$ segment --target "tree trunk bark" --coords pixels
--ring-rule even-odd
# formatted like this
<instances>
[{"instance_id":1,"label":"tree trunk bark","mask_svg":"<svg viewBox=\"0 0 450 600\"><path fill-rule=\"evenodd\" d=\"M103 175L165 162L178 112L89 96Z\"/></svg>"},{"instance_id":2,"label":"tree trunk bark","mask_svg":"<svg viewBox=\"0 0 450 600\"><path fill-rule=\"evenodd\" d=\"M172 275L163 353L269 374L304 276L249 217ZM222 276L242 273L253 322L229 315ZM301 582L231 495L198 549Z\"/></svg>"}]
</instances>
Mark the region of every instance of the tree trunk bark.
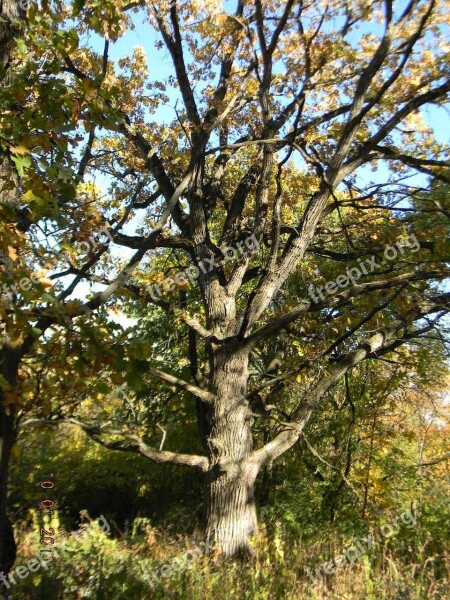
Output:
<instances>
[{"instance_id":1,"label":"tree trunk bark","mask_svg":"<svg viewBox=\"0 0 450 600\"><path fill-rule=\"evenodd\" d=\"M0 388L0 572L8 573L15 561L16 555L16 546L11 523L7 515L7 494L9 463L11 455L11 451L16 439L15 417L12 408L5 405L5 392ZM18 21L24 19L26 14L23 4L17 0L2 0L0 4L0 87L7 86L11 81L12 76L9 70L11 59L11 47L13 39L18 34L17 25ZM0 152L0 204L17 205L19 200L18 185L18 177L8 152ZM18 365L18 357L16 353L8 344L5 337L0 346L0 373L11 386L15 385L17 377ZM1 268L6 269L7 265L3 264ZM11 182L15 184L11 189Z\"/></svg>"},{"instance_id":2,"label":"tree trunk bark","mask_svg":"<svg viewBox=\"0 0 450 600\"><path fill-rule=\"evenodd\" d=\"M6 414L2 395L0 391L0 572L7 574L15 562L16 556L16 546L12 526L7 514L7 491L9 464L11 453L16 437L14 416Z\"/></svg>"},{"instance_id":3,"label":"tree trunk bark","mask_svg":"<svg viewBox=\"0 0 450 600\"><path fill-rule=\"evenodd\" d=\"M0 387L0 572L8 573L15 561L16 555L16 546L12 526L7 514L8 488L8 476L11 451L16 440L17 435L16 420L13 407L7 405L5 390ZM9 385L13 387L17 381L19 357L16 351L10 347L8 340L4 338L0 352L0 373Z\"/></svg>"},{"instance_id":4,"label":"tree trunk bark","mask_svg":"<svg viewBox=\"0 0 450 600\"><path fill-rule=\"evenodd\" d=\"M250 539L257 533L258 527L256 511L254 500L254 479L251 473L246 469L242 469L237 464L223 471L214 466L207 475L207 538L212 541L215 549L222 555L227 557L251 555Z\"/></svg>"},{"instance_id":5,"label":"tree trunk bark","mask_svg":"<svg viewBox=\"0 0 450 600\"><path fill-rule=\"evenodd\" d=\"M0 87L7 87L11 82L12 76L9 70L11 59L11 45L14 38L17 34L16 23L20 20L25 18L25 11L21 8L20 3L16 0L2 0L0 3ZM19 189L18 191L19 179L17 173L10 156L7 151L0 151L0 204L10 205L16 207L19 205Z\"/></svg>"},{"instance_id":6,"label":"tree trunk bark","mask_svg":"<svg viewBox=\"0 0 450 600\"><path fill-rule=\"evenodd\" d=\"M251 429L253 418L246 396L248 376L248 351L231 347L223 349L213 356L212 387L216 398L211 417L212 428L208 439L210 468L206 475L207 536L213 543L216 550L225 556L233 556L245 554L250 551L249 540L257 531L257 519L254 498L254 490L255 476L247 461L253 447L252 433Z\"/></svg>"}]
</instances>

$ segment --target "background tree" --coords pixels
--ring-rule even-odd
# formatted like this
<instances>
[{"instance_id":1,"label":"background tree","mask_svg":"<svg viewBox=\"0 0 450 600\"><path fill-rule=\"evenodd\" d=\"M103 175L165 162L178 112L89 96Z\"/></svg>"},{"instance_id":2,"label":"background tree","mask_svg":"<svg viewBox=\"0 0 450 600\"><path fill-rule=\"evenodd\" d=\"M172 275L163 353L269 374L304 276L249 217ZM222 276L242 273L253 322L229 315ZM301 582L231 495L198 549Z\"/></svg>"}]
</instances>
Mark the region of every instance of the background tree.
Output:
<instances>
[{"instance_id":1,"label":"background tree","mask_svg":"<svg viewBox=\"0 0 450 600\"><path fill-rule=\"evenodd\" d=\"M3 392L0 386L0 569L7 572L14 562L15 558L15 547L12 528L7 516L6 495L9 460L16 433L15 428L14 417L5 405ZM0 4L0 93L13 84L13 76L11 67L13 62L12 45L15 36L25 15L22 4L14 0L6 0ZM0 148L0 209L3 204L13 210L18 206L19 196L17 185L18 176L13 162L14 158L9 148ZM0 377L10 385L14 385L16 378L15 366L16 358L13 351L6 351L2 343L0 354ZM1 253L2 264L7 270L11 269L10 256Z\"/></svg>"}]
</instances>

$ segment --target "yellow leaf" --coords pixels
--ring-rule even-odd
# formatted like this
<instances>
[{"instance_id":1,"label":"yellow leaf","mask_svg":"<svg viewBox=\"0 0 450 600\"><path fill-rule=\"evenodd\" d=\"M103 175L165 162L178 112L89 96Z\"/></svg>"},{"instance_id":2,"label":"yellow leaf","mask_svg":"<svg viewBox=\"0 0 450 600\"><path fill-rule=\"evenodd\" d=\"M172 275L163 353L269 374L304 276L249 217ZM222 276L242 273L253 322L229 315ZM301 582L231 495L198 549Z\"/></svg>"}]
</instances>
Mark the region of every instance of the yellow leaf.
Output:
<instances>
[{"instance_id":1,"label":"yellow leaf","mask_svg":"<svg viewBox=\"0 0 450 600\"><path fill-rule=\"evenodd\" d=\"M40 283L47 289L53 288L53 282L47 278L42 278L41 280L40 278Z\"/></svg>"},{"instance_id":2,"label":"yellow leaf","mask_svg":"<svg viewBox=\"0 0 450 600\"><path fill-rule=\"evenodd\" d=\"M20 155L25 155L30 153L30 150L24 146L22 145L18 145L20 146L10 146L10 150L13 154Z\"/></svg>"},{"instance_id":3,"label":"yellow leaf","mask_svg":"<svg viewBox=\"0 0 450 600\"><path fill-rule=\"evenodd\" d=\"M13 247L8 247L8 254L11 259L11 260L15 261L18 259L18 255L16 251Z\"/></svg>"}]
</instances>

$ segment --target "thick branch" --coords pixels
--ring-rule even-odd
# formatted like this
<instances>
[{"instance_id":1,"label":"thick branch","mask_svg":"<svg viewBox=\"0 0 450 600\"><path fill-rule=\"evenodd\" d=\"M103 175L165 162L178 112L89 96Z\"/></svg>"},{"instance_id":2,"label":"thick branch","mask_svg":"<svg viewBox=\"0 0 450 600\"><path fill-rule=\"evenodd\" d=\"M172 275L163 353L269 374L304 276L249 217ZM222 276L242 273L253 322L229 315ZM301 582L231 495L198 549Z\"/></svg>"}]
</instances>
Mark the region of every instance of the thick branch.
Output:
<instances>
[{"instance_id":1,"label":"thick branch","mask_svg":"<svg viewBox=\"0 0 450 600\"><path fill-rule=\"evenodd\" d=\"M207 403L211 403L215 400L214 395L191 384L177 377L154 368L150 368L149 372L155 376L169 383L177 386L191 393L195 396Z\"/></svg>"},{"instance_id":2,"label":"thick branch","mask_svg":"<svg viewBox=\"0 0 450 600\"><path fill-rule=\"evenodd\" d=\"M80 428L94 441L107 449L138 453L144 456L154 462L161 463L166 463L197 468L205 472L209 466L208 459L202 456L179 453L167 451L157 450L145 443L141 437L135 434L116 430L87 423L75 418L63 418L61 419L48 420L42 419L29 419L21 424L21 427L37 423L43 423L53 425L57 425L66 423L74 425ZM106 441L101 435L111 435L120 437L120 440Z\"/></svg>"}]
</instances>

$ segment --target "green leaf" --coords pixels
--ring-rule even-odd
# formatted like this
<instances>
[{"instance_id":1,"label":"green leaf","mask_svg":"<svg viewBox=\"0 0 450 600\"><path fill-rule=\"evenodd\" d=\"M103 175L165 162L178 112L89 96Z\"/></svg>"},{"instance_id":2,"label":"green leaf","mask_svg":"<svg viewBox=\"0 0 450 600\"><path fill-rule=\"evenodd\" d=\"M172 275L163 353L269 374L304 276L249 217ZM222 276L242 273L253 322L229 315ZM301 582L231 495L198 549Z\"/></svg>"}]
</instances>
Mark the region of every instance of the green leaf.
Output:
<instances>
[{"instance_id":1,"label":"green leaf","mask_svg":"<svg viewBox=\"0 0 450 600\"><path fill-rule=\"evenodd\" d=\"M96 388L100 394L107 394L110 390L109 386L104 382L102 381L98 381L96 384Z\"/></svg>"},{"instance_id":2,"label":"green leaf","mask_svg":"<svg viewBox=\"0 0 450 600\"><path fill-rule=\"evenodd\" d=\"M142 376L140 372L136 370L131 370L127 373L126 377L126 381L129 387L135 391L139 391L142 389L143 385L143 381Z\"/></svg>"},{"instance_id":3,"label":"green leaf","mask_svg":"<svg viewBox=\"0 0 450 600\"><path fill-rule=\"evenodd\" d=\"M47 292L42 295L42 300L43 302L47 302L51 304L53 304L56 302L56 298Z\"/></svg>"},{"instance_id":4,"label":"green leaf","mask_svg":"<svg viewBox=\"0 0 450 600\"><path fill-rule=\"evenodd\" d=\"M72 13L74 17L75 16L79 15L80 13L83 9L85 5L86 1L87 0L75 0L73 3Z\"/></svg>"},{"instance_id":5,"label":"green leaf","mask_svg":"<svg viewBox=\"0 0 450 600\"><path fill-rule=\"evenodd\" d=\"M21 38L17 38L16 41L16 47L19 53L22 55L26 56L28 53L28 48L26 42Z\"/></svg>"},{"instance_id":6,"label":"green leaf","mask_svg":"<svg viewBox=\"0 0 450 600\"><path fill-rule=\"evenodd\" d=\"M32 163L31 157L27 156L17 155L13 155L11 158L15 165L18 173L20 177L24 177L25 174L23 169L31 167Z\"/></svg>"}]
</instances>

